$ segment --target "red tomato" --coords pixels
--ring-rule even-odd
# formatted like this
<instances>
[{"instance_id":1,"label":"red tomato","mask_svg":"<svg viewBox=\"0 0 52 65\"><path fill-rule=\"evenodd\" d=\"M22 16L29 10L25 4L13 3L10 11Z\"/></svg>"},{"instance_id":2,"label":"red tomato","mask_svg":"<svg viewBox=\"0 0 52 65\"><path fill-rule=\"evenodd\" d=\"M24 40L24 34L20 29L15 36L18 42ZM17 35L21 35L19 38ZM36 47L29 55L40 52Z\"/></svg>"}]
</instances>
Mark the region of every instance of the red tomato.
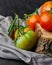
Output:
<instances>
[{"instance_id":1,"label":"red tomato","mask_svg":"<svg viewBox=\"0 0 52 65\"><path fill-rule=\"evenodd\" d=\"M35 30L36 24L37 23L39 22L39 15L33 15L29 17L27 21L27 25L33 30Z\"/></svg>"},{"instance_id":2,"label":"red tomato","mask_svg":"<svg viewBox=\"0 0 52 65\"><path fill-rule=\"evenodd\" d=\"M40 24L44 29L48 31L52 31L52 14L51 14L48 12L44 12L44 13L40 15Z\"/></svg>"},{"instance_id":3,"label":"red tomato","mask_svg":"<svg viewBox=\"0 0 52 65\"><path fill-rule=\"evenodd\" d=\"M41 13L42 13L46 11L50 11L50 10L52 7L52 1L47 1L49 2L45 2L41 7L41 11L40 9Z\"/></svg>"}]
</instances>

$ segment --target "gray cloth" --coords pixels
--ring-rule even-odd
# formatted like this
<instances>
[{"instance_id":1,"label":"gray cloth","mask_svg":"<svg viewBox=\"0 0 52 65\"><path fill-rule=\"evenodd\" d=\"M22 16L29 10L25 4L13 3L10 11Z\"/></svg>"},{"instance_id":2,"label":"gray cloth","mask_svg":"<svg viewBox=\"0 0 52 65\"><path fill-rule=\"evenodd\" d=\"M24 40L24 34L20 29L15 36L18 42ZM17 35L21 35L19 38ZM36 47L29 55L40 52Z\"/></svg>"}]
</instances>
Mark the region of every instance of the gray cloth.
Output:
<instances>
[{"instance_id":1,"label":"gray cloth","mask_svg":"<svg viewBox=\"0 0 52 65\"><path fill-rule=\"evenodd\" d=\"M12 59L21 60L30 65L52 65L52 58L50 58L47 56L43 54L38 54L34 52L23 50L20 49L15 47L15 44L13 40L7 35L8 33L8 28L10 23L11 17L6 17L0 16L0 57L8 59Z\"/></svg>"}]
</instances>

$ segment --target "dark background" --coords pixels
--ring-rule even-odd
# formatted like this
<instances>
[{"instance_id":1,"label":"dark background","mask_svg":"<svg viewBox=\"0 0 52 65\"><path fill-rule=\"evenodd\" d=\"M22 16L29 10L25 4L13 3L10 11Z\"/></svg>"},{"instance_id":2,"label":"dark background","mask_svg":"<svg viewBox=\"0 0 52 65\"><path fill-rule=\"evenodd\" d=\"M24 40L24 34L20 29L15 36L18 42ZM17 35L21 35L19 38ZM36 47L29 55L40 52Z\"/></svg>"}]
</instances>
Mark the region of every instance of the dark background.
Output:
<instances>
[{"instance_id":1,"label":"dark background","mask_svg":"<svg viewBox=\"0 0 52 65\"><path fill-rule=\"evenodd\" d=\"M42 3L43 4L45 1L49 1L47 0L0 0L0 15L7 16L13 16L14 17L13 13L12 12L12 11L18 14L19 16L19 17L23 18L23 14L26 13L32 13L35 9L40 7ZM22 61L14 60L9 60L1 58L0 59L0 65L28 65ZM52 1L52 0L51 0L51 1Z\"/></svg>"},{"instance_id":2,"label":"dark background","mask_svg":"<svg viewBox=\"0 0 52 65\"><path fill-rule=\"evenodd\" d=\"M10 15L13 16L13 15L12 11L18 14L20 14L18 15L22 18L24 13L31 13L36 9L34 8L39 8L41 4L45 2L46 1L48 0L0 0L0 14L6 16Z\"/></svg>"}]
</instances>

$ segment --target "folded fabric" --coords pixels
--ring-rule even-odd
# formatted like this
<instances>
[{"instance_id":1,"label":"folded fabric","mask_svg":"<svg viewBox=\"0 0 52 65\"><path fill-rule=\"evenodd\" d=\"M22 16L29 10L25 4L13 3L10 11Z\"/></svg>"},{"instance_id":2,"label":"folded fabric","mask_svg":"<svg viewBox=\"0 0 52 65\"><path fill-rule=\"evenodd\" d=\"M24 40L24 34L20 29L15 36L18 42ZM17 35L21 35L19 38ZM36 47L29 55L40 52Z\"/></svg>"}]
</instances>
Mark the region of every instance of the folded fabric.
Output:
<instances>
[{"instance_id":1,"label":"folded fabric","mask_svg":"<svg viewBox=\"0 0 52 65\"><path fill-rule=\"evenodd\" d=\"M8 33L8 28L10 23L11 17L8 17L0 16L0 57L8 59L12 59L21 60L30 65L52 65L52 58L50 58L47 56L43 54L38 54L34 52L23 50L15 47L14 41L7 35Z\"/></svg>"}]
</instances>

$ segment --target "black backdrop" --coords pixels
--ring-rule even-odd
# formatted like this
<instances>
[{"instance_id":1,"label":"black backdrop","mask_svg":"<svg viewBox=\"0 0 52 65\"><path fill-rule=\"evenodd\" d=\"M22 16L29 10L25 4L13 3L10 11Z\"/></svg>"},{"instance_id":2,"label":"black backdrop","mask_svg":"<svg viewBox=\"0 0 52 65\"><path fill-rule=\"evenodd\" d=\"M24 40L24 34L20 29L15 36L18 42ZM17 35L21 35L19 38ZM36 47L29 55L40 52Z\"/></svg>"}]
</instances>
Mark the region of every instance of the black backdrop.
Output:
<instances>
[{"instance_id":1,"label":"black backdrop","mask_svg":"<svg viewBox=\"0 0 52 65\"><path fill-rule=\"evenodd\" d=\"M18 15L22 18L24 13L31 13L36 9L34 8L39 8L41 4L45 2L46 1L48 0L0 0L0 14L6 16L10 15L13 16L13 15L11 11L16 12L14 13L20 14Z\"/></svg>"},{"instance_id":2,"label":"black backdrop","mask_svg":"<svg viewBox=\"0 0 52 65\"><path fill-rule=\"evenodd\" d=\"M18 15L22 18L24 13L31 13L36 9L34 8L39 8L43 2L44 4L45 1L49 1L47 0L0 0L0 14L4 16L14 16L12 12L10 11L16 12L14 13L20 14ZM0 65L28 65L24 63L25 62L14 60L9 60L0 58ZM52 1L52 0L51 0L51 1Z\"/></svg>"}]
</instances>

